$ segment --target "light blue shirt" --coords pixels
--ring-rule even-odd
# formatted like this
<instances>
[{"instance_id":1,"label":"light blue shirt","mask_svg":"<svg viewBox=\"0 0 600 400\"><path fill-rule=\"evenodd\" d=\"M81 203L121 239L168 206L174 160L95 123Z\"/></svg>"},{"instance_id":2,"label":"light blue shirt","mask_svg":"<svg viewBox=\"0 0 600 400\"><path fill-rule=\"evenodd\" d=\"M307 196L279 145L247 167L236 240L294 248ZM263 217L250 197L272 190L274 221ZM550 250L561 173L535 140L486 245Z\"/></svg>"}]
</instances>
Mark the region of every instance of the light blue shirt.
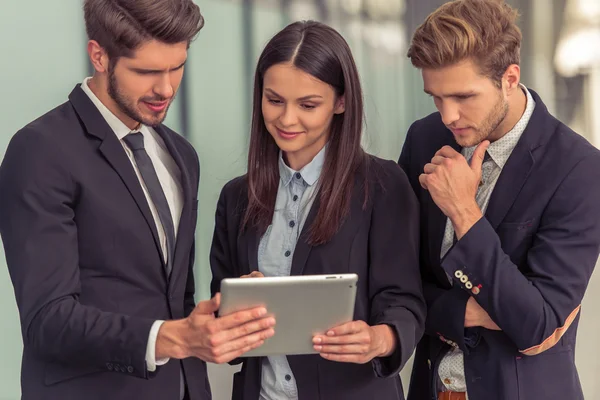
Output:
<instances>
[{"instance_id":1,"label":"light blue shirt","mask_svg":"<svg viewBox=\"0 0 600 400\"><path fill-rule=\"evenodd\" d=\"M295 248L308 214L317 194L318 182L325 159L326 145L313 159L310 163L299 171L295 171L287 166L280 153L279 164L280 178L272 224L268 227L259 244L258 253L258 269L266 276L289 276ZM263 358L261 383L260 400L298 400L298 393L295 379L286 356L271 356Z\"/></svg>"}]
</instances>

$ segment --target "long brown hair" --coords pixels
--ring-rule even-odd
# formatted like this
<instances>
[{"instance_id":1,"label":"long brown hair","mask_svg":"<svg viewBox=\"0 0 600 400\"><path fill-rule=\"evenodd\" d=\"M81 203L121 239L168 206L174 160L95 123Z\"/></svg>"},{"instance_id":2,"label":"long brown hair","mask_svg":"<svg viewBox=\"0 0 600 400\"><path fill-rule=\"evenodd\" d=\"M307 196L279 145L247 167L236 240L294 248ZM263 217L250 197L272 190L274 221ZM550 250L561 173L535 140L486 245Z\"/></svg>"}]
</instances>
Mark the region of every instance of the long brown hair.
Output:
<instances>
[{"instance_id":1,"label":"long brown hair","mask_svg":"<svg viewBox=\"0 0 600 400\"><path fill-rule=\"evenodd\" d=\"M360 145L363 125L363 101L359 75L350 48L341 35L329 26L313 21L291 23L269 41L259 58L254 80L253 109L248 164L248 204L241 228L253 226L263 233L271 223L280 179L278 165L279 148L266 128L262 113L263 79L266 72L271 66L282 63L291 63L297 68L330 85L338 96L344 96L345 113L334 115L330 129L328 145L318 190L318 212L309 232L309 244L316 245L328 242L338 230L349 211L356 172L361 166L366 167L368 158Z\"/></svg>"}]
</instances>

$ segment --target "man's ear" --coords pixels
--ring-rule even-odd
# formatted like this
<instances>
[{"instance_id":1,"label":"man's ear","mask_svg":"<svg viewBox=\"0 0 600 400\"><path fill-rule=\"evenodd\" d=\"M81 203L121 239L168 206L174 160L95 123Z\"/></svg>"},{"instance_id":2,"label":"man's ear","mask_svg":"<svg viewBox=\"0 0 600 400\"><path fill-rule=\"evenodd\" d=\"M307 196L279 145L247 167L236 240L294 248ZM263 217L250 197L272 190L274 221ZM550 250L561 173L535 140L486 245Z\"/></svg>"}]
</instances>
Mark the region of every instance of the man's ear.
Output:
<instances>
[{"instance_id":1,"label":"man's ear","mask_svg":"<svg viewBox=\"0 0 600 400\"><path fill-rule=\"evenodd\" d=\"M109 61L108 56L105 50L100 46L98 42L94 40L89 40L87 47L87 51L91 62L96 72L102 73L106 73L108 70Z\"/></svg>"}]
</instances>

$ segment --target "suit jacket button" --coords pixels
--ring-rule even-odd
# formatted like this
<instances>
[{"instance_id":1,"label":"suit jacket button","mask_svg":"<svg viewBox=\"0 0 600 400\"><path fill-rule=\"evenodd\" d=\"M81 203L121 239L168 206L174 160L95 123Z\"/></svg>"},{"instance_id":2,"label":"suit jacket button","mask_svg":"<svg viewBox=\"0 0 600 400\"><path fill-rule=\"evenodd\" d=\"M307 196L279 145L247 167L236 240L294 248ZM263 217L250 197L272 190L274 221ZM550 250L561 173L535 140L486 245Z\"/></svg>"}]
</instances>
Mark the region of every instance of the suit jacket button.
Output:
<instances>
[{"instance_id":1,"label":"suit jacket button","mask_svg":"<svg viewBox=\"0 0 600 400\"><path fill-rule=\"evenodd\" d=\"M127 369L127 370L129 373L133 373L134 370L132 366L128 366Z\"/></svg>"},{"instance_id":2,"label":"suit jacket button","mask_svg":"<svg viewBox=\"0 0 600 400\"><path fill-rule=\"evenodd\" d=\"M478 295L480 292L480 288L477 286L476 286L472 288L472 292L474 295Z\"/></svg>"},{"instance_id":3,"label":"suit jacket button","mask_svg":"<svg viewBox=\"0 0 600 400\"><path fill-rule=\"evenodd\" d=\"M471 290L473 288L473 284L469 281L468 280L465 284L466 289Z\"/></svg>"},{"instance_id":4,"label":"suit jacket button","mask_svg":"<svg viewBox=\"0 0 600 400\"><path fill-rule=\"evenodd\" d=\"M463 275L463 271L461 270L456 270L454 274L457 279L460 279Z\"/></svg>"},{"instance_id":5,"label":"suit jacket button","mask_svg":"<svg viewBox=\"0 0 600 400\"><path fill-rule=\"evenodd\" d=\"M109 363L107 363L106 366L109 371L112 371L113 369L113 364Z\"/></svg>"}]
</instances>

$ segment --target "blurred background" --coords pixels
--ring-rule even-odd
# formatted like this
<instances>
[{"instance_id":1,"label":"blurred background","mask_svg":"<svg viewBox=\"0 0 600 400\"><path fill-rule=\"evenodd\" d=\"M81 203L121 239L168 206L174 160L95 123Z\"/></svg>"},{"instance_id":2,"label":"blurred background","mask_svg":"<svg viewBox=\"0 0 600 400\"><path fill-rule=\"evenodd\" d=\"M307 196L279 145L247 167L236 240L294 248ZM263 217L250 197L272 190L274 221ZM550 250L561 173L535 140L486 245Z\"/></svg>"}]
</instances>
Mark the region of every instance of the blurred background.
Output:
<instances>
[{"instance_id":1,"label":"blurred background","mask_svg":"<svg viewBox=\"0 0 600 400\"><path fill-rule=\"evenodd\" d=\"M302 19L320 20L338 29L350 44L362 77L367 117L364 145L367 150L384 158L397 160L408 128L412 122L434 111L433 103L423 92L420 74L413 69L405 55L412 31L444 0L197 0L207 23L191 48L182 88L167 120L168 125L187 137L197 149L201 164L196 266L197 300L208 298L210 277L208 258L218 194L228 180L244 173L248 140L253 72L258 55L270 37L290 22ZM81 0L0 0L0 122L0 158L13 134L27 123L65 101L74 86L91 73L87 52ZM597 146L600 142L600 0L507 0L522 13L519 23L524 35L522 51L522 82L537 91L553 114ZM20 399L20 361L22 345L17 308L3 253L0 248L0 400ZM600 345L597 339L600 323L594 304L600 303L600 273L596 273L585 296L579 331L576 359L586 399L600 399ZM210 366L214 400L230 399L232 366ZM407 389L410 363L401 373Z\"/></svg>"}]
</instances>

